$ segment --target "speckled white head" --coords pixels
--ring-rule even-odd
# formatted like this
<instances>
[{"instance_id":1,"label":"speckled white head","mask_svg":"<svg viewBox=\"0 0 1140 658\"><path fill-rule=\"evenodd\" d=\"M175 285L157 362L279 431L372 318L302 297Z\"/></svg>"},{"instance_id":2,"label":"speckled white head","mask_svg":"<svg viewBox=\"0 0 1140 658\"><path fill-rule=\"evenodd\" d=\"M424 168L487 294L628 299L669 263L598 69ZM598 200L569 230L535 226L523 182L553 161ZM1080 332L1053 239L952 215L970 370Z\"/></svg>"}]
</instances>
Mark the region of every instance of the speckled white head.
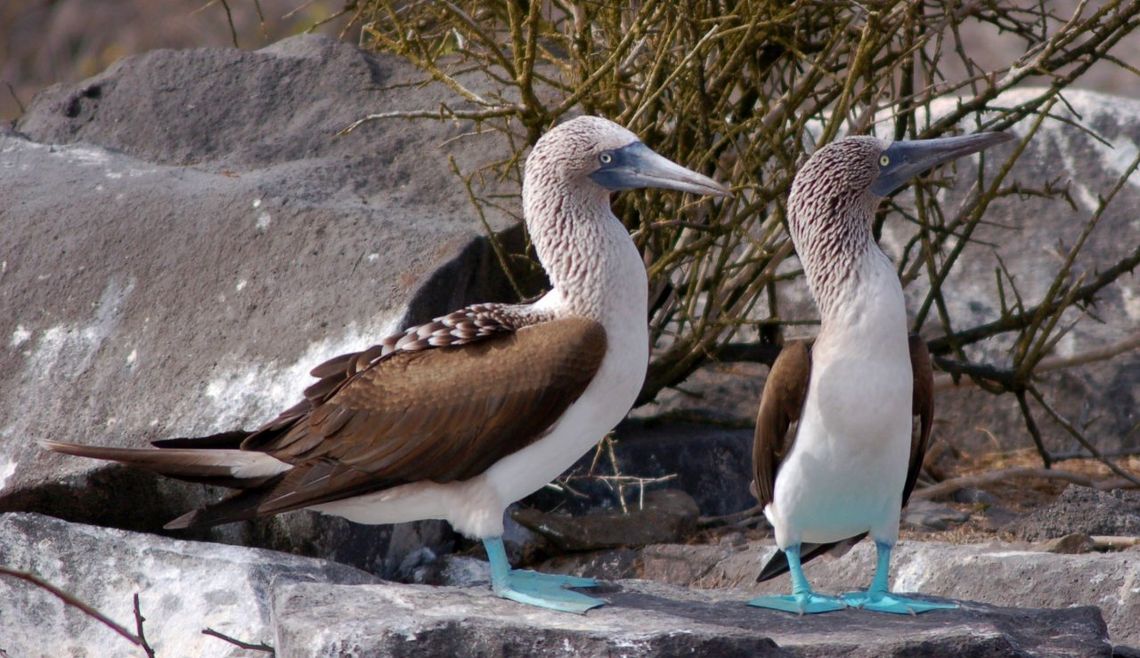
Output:
<instances>
[{"instance_id":1,"label":"speckled white head","mask_svg":"<svg viewBox=\"0 0 1140 658\"><path fill-rule=\"evenodd\" d=\"M855 273L855 264L862 254L877 250L871 232L871 222L879 201L922 172L944 163L1008 140L1010 136L1000 133L979 133L965 136L925 140L888 142L869 136L854 136L837 140L816 151L796 174L788 204L788 220L790 233L818 304L825 313L843 282Z\"/></svg>"},{"instance_id":2,"label":"speckled white head","mask_svg":"<svg viewBox=\"0 0 1140 658\"><path fill-rule=\"evenodd\" d=\"M699 194L727 195L728 191L713 180L678 165L650 150L632 132L604 118L593 116L581 116L566 122L550 130L538 140L527 161L523 192L525 204L536 196L559 192L573 192L593 196L615 191L651 187L679 190Z\"/></svg>"},{"instance_id":3,"label":"speckled white head","mask_svg":"<svg viewBox=\"0 0 1140 658\"><path fill-rule=\"evenodd\" d=\"M700 194L727 195L728 191L713 180L674 163L650 150L629 130L600 117L583 116L568 121L550 130L539 139L527 160L523 189L524 217L537 254L555 288L569 299L582 301L576 312L593 316L603 304L618 269L614 254L620 252L621 259L642 268L640 258L627 232L610 210L610 192L650 187L670 189Z\"/></svg>"}]
</instances>

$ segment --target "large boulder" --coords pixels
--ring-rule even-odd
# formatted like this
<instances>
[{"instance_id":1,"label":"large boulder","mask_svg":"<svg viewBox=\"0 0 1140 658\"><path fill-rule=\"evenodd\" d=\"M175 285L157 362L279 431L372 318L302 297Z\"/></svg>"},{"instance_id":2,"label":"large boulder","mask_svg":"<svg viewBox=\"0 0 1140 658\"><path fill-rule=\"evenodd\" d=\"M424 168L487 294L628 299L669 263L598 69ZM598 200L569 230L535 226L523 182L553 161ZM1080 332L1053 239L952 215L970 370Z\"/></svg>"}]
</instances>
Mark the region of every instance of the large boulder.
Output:
<instances>
[{"instance_id":1,"label":"large boulder","mask_svg":"<svg viewBox=\"0 0 1140 658\"><path fill-rule=\"evenodd\" d=\"M596 593L609 604L581 616L528 607L492 596L486 561L450 557L442 587L385 583L351 567L264 550L185 541L70 523L37 514L0 514L0 555L6 568L34 574L135 632L132 598L137 592L146 638L159 656L257 656L201 631L208 628L245 643L268 645L281 657L530 655L534 656L623 655L856 656L945 655L1024 656L1110 656L1110 648L1101 614L1094 608L1010 610L972 602L959 610L906 618L853 611L804 618L744 606L748 593L741 589L704 590L633 580L604 583ZM137 656L141 652L98 622L33 584L0 575L0 649L12 656Z\"/></svg>"},{"instance_id":2,"label":"large boulder","mask_svg":"<svg viewBox=\"0 0 1140 658\"><path fill-rule=\"evenodd\" d=\"M443 94L414 85L420 74L398 59L374 57L327 38L303 35L255 52L221 49L156 51L123 60L82 84L52 87L39 95L14 129L0 130L0 363L0 506L0 510L34 510L88 522L149 530L219 493L85 460L45 453L36 439L144 447L149 440L255 427L298 400L311 368L327 357L373 344L394 330L472 302L512 298L462 184L449 170L449 156L465 170L494 156L500 143L463 122L372 122L341 138L336 133L369 111L437 107ZM305 514L191 535L277 547L344 560L388 575L398 571L409 550L424 545L447 548L451 533L439 522L397 528L365 528Z\"/></svg>"},{"instance_id":3,"label":"large boulder","mask_svg":"<svg viewBox=\"0 0 1140 658\"><path fill-rule=\"evenodd\" d=\"M201 633L208 628L250 644L272 643L275 633L270 603L272 590L288 581L352 584L380 582L374 576L344 565L272 551L177 540L124 531L69 523L43 515L17 513L0 515L0 567L32 574L88 605L134 633L136 628L133 598L137 593L145 637L159 656L208 658L251 655L220 639ZM29 582L0 575L0 656L70 656L77 658L137 657L143 652L99 622Z\"/></svg>"}]
</instances>

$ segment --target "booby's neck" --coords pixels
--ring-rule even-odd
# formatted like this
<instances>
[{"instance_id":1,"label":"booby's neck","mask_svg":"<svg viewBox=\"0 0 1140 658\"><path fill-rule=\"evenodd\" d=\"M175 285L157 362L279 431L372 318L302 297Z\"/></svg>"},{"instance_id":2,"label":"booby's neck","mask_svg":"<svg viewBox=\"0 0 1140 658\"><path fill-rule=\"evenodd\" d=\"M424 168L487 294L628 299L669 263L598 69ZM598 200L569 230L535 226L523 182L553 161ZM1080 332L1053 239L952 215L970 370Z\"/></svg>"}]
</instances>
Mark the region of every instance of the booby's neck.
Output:
<instances>
[{"instance_id":1,"label":"booby's neck","mask_svg":"<svg viewBox=\"0 0 1140 658\"><path fill-rule=\"evenodd\" d=\"M607 324L616 315L634 314L644 324L647 293L646 276L642 260L627 231L611 210L609 194L604 188L593 184L552 179L528 172L523 191L523 204L528 230L536 251L562 307L569 312Z\"/></svg>"},{"instance_id":2,"label":"booby's neck","mask_svg":"<svg viewBox=\"0 0 1140 658\"><path fill-rule=\"evenodd\" d=\"M880 199L867 191L844 199L842 191L828 195L807 195L795 189L789 203L789 223L791 236L804 269L809 288L820 311L820 337L842 334L863 333L897 342L900 338L905 345L906 325L905 305L900 283L891 261L875 242L871 230L873 215Z\"/></svg>"}]
</instances>

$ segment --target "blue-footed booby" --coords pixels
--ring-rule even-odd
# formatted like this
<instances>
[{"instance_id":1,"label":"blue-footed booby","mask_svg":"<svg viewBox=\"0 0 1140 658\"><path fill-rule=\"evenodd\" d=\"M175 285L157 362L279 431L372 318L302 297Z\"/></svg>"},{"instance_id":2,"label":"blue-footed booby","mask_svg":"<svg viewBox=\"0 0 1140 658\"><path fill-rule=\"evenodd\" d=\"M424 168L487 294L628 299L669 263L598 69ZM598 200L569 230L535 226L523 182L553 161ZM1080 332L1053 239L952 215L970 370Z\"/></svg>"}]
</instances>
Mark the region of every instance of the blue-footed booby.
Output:
<instances>
[{"instance_id":1,"label":"blue-footed booby","mask_svg":"<svg viewBox=\"0 0 1140 658\"><path fill-rule=\"evenodd\" d=\"M202 527L301 509L312 509L369 525L444 518L460 533L483 540L489 559L494 593L515 601L579 614L604 602L565 588L596 586L594 580L510 569L501 539L505 507L542 487L574 463L626 415L644 382L649 354L646 269L632 238L610 209L610 192L651 187L708 195L727 195L726 188L653 152L631 132L603 118L583 116L553 128L537 141L526 162L522 198L526 226L552 288L532 304L476 304L411 328L361 352L341 355L317 366L302 401L254 431L234 431L207 437L156 441L153 448L112 448L43 441L50 450L144 467L172 477L238 488L237 494L171 521L166 528Z\"/></svg>"},{"instance_id":2,"label":"blue-footed booby","mask_svg":"<svg viewBox=\"0 0 1140 658\"><path fill-rule=\"evenodd\" d=\"M981 133L967 136L887 143L872 137L846 137L817 150L795 176L788 204L788 228L820 315L821 327L812 347L801 341L789 342L776 359L763 390L755 431L753 490L774 530L779 551L762 570L758 582L791 571L792 595L757 597L749 605L804 614L837 610L850 606L881 612L911 614L956 606L904 597L888 591L890 555L897 540L900 515L919 474L933 418L932 375L929 355L921 338L908 335L904 295L893 264L873 240L872 223L879 201L925 170L1010 139L1002 133ZM869 533L875 542L878 556L876 572L868 590L835 597L813 593L800 564L846 540L857 540Z\"/></svg>"}]
</instances>

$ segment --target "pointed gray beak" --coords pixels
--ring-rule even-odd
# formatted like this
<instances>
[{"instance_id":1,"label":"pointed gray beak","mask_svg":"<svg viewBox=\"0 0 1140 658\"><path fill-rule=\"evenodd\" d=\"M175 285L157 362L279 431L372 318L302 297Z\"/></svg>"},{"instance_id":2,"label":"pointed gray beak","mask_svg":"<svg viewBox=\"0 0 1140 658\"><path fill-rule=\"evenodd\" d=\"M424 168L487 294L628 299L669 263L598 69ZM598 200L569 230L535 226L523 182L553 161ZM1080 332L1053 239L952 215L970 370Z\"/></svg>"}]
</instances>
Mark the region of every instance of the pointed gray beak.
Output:
<instances>
[{"instance_id":1,"label":"pointed gray beak","mask_svg":"<svg viewBox=\"0 0 1140 658\"><path fill-rule=\"evenodd\" d=\"M634 142L624 147L602 153L600 167L589 176L593 181L612 191L646 188L661 188L693 193L699 195L730 196L729 190L713 180L679 165L656 153L640 142Z\"/></svg>"},{"instance_id":2,"label":"pointed gray beak","mask_svg":"<svg viewBox=\"0 0 1140 658\"><path fill-rule=\"evenodd\" d=\"M935 139L894 142L881 153L879 176L870 188L871 193L881 196L886 196L902 186L916 176L939 165L1013 139L1010 134L989 132Z\"/></svg>"}]
</instances>

